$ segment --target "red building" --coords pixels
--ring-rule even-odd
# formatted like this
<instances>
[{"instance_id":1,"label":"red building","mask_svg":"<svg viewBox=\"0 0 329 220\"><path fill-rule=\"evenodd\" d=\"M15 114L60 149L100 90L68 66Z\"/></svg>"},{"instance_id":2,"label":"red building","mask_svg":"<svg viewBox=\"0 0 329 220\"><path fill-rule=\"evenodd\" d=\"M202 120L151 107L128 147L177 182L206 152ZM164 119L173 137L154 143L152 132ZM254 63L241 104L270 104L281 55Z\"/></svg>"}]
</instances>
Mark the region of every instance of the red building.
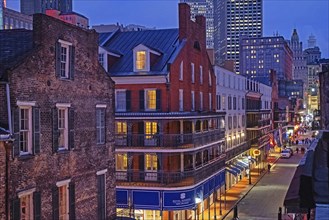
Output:
<instances>
[{"instance_id":1,"label":"red building","mask_svg":"<svg viewBox=\"0 0 329 220\"><path fill-rule=\"evenodd\" d=\"M116 154L117 204L119 215L129 215L144 219L172 219L190 219L216 201L216 192L225 182L224 128L224 113L215 113L216 86L214 73L206 49L206 33L205 18L197 15L195 23L190 20L190 7L186 4L179 4L179 28L175 29L106 33L100 34L101 53L99 57L115 82L116 96L116 134L115 138Z\"/></svg>"},{"instance_id":2,"label":"red building","mask_svg":"<svg viewBox=\"0 0 329 220\"><path fill-rule=\"evenodd\" d=\"M64 13L60 11L52 9L47 9L46 11L46 15L59 19L63 21L71 24L76 25L83 28L88 28L89 24L89 19L86 17L82 15L75 12L70 12Z\"/></svg>"}]
</instances>

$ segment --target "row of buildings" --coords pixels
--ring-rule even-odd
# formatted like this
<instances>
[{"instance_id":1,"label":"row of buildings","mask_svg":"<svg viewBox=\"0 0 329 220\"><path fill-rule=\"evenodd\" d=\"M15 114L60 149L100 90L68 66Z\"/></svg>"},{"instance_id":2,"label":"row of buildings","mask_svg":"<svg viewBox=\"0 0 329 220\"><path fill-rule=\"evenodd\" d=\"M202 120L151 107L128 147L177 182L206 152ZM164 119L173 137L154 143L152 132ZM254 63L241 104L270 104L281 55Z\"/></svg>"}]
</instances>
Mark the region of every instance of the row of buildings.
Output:
<instances>
[{"instance_id":1,"label":"row of buildings","mask_svg":"<svg viewBox=\"0 0 329 220\"><path fill-rule=\"evenodd\" d=\"M285 113L278 110L278 97L276 77L273 70L273 86L263 84L217 66L213 67L206 49L206 22L204 16L197 16L195 22L190 20L190 7L186 4L179 4L179 29L174 29L103 33L98 35L95 31L81 28L41 14L33 15L33 30L14 29L1 31L0 76L1 80L0 139L0 171L1 179L0 216L4 219L58 219L110 219L117 215L135 217L142 219L186 219L192 219L214 203L222 203L225 191L249 174L249 168L257 165L262 168L271 146L270 141L275 128L287 124Z\"/></svg>"}]
</instances>

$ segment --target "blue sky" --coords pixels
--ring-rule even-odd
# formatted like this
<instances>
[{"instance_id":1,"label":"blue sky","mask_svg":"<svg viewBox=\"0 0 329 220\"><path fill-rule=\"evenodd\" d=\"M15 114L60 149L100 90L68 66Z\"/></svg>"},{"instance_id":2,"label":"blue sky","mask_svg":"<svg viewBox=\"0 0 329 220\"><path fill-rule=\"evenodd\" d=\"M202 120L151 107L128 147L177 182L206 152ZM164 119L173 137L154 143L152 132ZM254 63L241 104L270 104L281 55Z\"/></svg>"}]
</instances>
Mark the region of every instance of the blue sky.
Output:
<instances>
[{"instance_id":1,"label":"blue sky","mask_svg":"<svg viewBox=\"0 0 329 220\"><path fill-rule=\"evenodd\" d=\"M290 39L293 29L296 28L300 38L303 41L304 49L307 45L307 40L310 34L314 34L317 40L317 44L320 48L322 53L322 57L329 58L329 0L264 0L264 29L263 36L271 36L276 32L288 39ZM178 27L178 0L73 0L74 4L73 7L75 11L84 15L90 19L90 25L118 23L126 25L131 24L137 24L149 27L164 28L173 28ZM17 10L19 10L19 0L7 0L7 7Z\"/></svg>"}]
</instances>

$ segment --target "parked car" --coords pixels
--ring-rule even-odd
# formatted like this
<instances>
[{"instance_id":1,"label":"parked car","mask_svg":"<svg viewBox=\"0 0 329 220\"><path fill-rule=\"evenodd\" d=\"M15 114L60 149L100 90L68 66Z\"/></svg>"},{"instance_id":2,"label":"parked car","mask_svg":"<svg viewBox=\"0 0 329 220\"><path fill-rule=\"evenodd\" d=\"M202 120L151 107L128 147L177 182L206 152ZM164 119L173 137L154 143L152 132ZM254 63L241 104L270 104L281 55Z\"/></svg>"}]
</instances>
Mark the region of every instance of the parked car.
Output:
<instances>
[{"instance_id":1,"label":"parked car","mask_svg":"<svg viewBox=\"0 0 329 220\"><path fill-rule=\"evenodd\" d=\"M281 158L290 158L292 155L290 150L289 149L285 149L281 151Z\"/></svg>"}]
</instances>

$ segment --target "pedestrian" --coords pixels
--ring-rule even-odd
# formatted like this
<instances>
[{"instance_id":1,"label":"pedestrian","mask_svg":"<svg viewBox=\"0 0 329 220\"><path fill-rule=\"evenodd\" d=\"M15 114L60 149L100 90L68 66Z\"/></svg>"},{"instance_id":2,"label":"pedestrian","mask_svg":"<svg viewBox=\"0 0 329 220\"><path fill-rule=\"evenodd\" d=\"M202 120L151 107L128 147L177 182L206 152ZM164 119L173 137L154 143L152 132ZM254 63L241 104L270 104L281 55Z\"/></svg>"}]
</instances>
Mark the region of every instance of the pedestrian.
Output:
<instances>
[{"instance_id":1,"label":"pedestrian","mask_svg":"<svg viewBox=\"0 0 329 220\"><path fill-rule=\"evenodd\" d=\"M302 144L306 143L305 142L305 139L302 139Z\"/></svg>"},{"instance_id":2,"label":"pedestrian","mask_svg":"<svg viewBox=\"0 0 329 220\"><path fill-rule=\"evenodd\" d=\"M299 150L298 146L296 149L296 153L298 154Z\"/></svg>"},{"instance_id":3,"label":"pedestrian","mask_svg":"<svg viewBox=\"0 0 329 220\"><path fill-rule=\"evenodd\" d=\"M271 166L269 162L268 167L268 173L270 173Z\"/></svg>"}]
</instances>

